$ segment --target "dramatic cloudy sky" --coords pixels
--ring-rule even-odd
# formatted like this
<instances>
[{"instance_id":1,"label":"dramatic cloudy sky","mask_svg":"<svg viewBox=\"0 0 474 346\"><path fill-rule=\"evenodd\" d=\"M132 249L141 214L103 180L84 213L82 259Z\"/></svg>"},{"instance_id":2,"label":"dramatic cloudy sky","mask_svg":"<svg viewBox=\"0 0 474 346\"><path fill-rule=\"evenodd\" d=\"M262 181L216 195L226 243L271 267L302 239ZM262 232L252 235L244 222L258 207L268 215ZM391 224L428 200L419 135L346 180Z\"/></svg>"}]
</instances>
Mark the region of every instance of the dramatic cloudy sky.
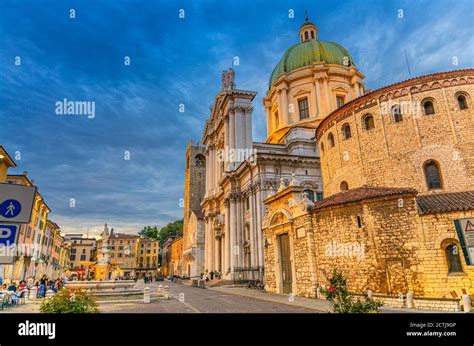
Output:
<instances>
[{"instance_id":1,"label":"dramatic cloudy sky","mask_svg":"<svg viewBox=\"0 0 474 346\"><path fill-rule=\"evenodd\" d=\"M237 87L256 91L253 131L254 140L261 141L265 138L264 110L261 103L272 70L285 50L299 39L297 33L307 8L311 20L318 25L320 39L335 41L348 48L366 78L367 87L374 89L408 78L404 50L406 50L413 76L474 66L473 1L270 1L139 1L45 0L15 1L3 0L0 4L0 143L11 153L20 152L21 157L12 173L28 171L53 211L51 217L67 232L89 230L95 233L106 221L118 231L136 232L145 225L162 225L182 217L184 153L188 139L199 140L215 94L220 89L220 72L230 66L234 57L239 57L240 65L235 67ZM96 116L93 120L83 116L61 116L55 114L55 102L63 99L96 101ZM124 66L124 56L130 56L131 66ZM124 151L131 151L130 161L124 160ZM71 198L77 200L75 209L68 206ZM185 9L185 19L179 19L179 9ZM69 18L70 9L75 9L76 19ZM185 113L179 113L179 104L185 104ZM294 9L295 19L289 18L289 9ZM15 57L21 57L21 65L15 66Z\"/></svg>"}]
</instances>

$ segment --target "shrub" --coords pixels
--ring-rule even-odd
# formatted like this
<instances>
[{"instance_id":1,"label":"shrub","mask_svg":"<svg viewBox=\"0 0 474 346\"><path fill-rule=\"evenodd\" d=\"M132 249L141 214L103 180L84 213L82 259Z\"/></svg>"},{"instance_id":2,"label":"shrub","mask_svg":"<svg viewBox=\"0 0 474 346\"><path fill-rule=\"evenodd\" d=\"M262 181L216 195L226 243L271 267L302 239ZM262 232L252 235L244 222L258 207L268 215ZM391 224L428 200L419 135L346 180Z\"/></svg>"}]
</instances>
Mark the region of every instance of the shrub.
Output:
<instances>
[{"instance_id":1,"label":"shrub","mask_svg":"<svg viewBox=\"0 0 474 346\"><path fill-rule=\"evenodd\" d=\"M44 313L99 313L98 305L90 294L82 290L71 290L67 288L63 288L54 295L53 297L42 302L39 310Z\"/></svg>"},{"instance_id":2,"label":"shrub","mask_svg":"<svg viewBox=\"0 0 474 346\"><path fill-rule=\"evenodd\" d=\"M378 313L380 308L383 304L379 301L366 297L363 301L359 298L355 299L348 294L346 279L343 274L335 270L330 278L328 278L329 284L329 288L322 291L326 294L326 299L330 302L335 313Z\"/></svg>"}]
</instances>

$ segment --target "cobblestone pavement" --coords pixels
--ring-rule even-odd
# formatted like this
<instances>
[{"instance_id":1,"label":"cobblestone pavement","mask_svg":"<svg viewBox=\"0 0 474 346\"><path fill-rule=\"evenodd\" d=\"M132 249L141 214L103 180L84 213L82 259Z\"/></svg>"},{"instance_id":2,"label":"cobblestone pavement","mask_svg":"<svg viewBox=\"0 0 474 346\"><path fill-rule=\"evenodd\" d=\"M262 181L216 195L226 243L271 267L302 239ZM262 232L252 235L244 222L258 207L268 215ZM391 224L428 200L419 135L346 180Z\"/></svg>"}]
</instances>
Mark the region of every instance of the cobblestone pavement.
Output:
<instances>
[{"instance_id":1,"label":"cobblestone pavement","mask_svg":"<svg viewBox=\"0 0 474 346\"><path fill-rule=\"evenodd\" d=\"M247 289L243 287L219 287L203 289L181 284L177 284L167 281L163 282L155 282L146 286L150 288L151 293L156 295L159 284L168 285L170 289L170 300L153 299L151 303L146 304L140 299L127 302L99 302L99 310L104 313L326 313L330 311L330 307L328 301L299 297L290 297L286 295L282 295ZM39 313L39 302L35 303L29 302L0 313ZM380 312L387 313L435 313L439 311L432 311L383 307ZM139 288L143 289L145 285L139 283Z\"/></svg>"},{"instance_id":2,"label":"cobblestone pavement","mask_svg":"<svg viewBox=\"0 0 474 346\"><path fill-rule=\"evenodd\" d=\"M207 289L196 288L185 285L166 282L164 284L170 287L170 300L160 300L145 304L140 302L132 303L110 303L100 304L100 311L106 313L313 313L317 311L300 307L238 295ZM158 283L148 285L153 293L157 291Z\"/></svg>"}]
</instances>

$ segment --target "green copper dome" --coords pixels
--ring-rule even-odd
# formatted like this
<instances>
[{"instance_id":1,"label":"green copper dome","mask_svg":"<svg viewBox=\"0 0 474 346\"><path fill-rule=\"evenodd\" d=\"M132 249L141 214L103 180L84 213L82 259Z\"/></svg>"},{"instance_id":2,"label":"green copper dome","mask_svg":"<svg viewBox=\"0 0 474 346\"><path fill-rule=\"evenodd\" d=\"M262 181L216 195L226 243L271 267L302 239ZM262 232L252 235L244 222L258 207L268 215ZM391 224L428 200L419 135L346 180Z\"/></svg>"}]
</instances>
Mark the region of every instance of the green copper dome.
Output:
<instances>
[{"instance_id":1,"label":"green copper dome","mask_svg":"<svg viewBox=\"0 0 474 346\"><path fill-rule=\"evenodd\" d=\"M349 66L354 65L353 59L347 50L340 45L336 43L328 41L321 41L314 39L295 44L286 51L280 61L272 72L269 85L270 88L276 80L283 74L288 73L301 67L314 65L312 63L322 62L345 66L344 61L346 56L349 60Z\"/></svg>"}]
</instances>

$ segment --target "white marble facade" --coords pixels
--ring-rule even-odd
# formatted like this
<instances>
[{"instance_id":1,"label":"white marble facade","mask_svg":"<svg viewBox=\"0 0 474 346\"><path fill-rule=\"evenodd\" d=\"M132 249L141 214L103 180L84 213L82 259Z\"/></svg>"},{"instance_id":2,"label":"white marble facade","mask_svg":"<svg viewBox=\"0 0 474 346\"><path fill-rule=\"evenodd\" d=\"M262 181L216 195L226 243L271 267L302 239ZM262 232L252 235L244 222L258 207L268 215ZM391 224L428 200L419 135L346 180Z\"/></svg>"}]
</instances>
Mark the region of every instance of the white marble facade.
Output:
<instances>
[{"instance_id":1,"label":"white marble facade","mask_svg":"<svg viewBox=\"0 0 474 346\"><path fill-rule=\"evenodd\" d=\"M206 186L204 198L201 204L205 221L205 237L204 273L219 272L223 279L234 279L234 268L263 268L264 262L263 256L264 242L262 231L262 222L265 212L264 200L278 189L280 182L288 185L294 176L299 184L312 191L315 198L322 195L321 171L319 165L319 157L314 138L314 128L299 127L291 128L278 144L254 143L252 139L252 101L257 93L235 89L233 81L234 71L223 71L223 85L212 108L210 117L206 124L202 142L205 146L206 164Z\"/></svg>"}]
</instances>

